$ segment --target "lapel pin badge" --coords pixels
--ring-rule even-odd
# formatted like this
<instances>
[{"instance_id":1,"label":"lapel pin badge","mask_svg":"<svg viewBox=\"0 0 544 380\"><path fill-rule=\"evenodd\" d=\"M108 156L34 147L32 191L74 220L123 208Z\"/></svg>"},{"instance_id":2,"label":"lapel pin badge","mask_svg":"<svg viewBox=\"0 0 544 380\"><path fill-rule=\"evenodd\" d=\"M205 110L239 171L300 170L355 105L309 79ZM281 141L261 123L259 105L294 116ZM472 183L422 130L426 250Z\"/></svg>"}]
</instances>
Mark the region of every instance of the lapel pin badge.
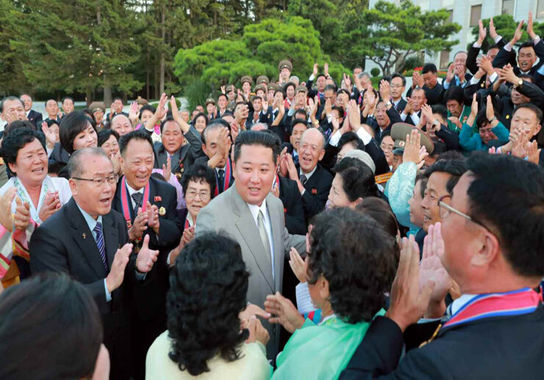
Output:
<instances>
[{"instance_id":1,"label":"lapel pin badge","mask_svg":"<svg viewBox=\"0 0 544 380\"><path fill-rule=\"evenodd\" d=\"M160 216L164 216L166 213L166 211L164 207L160 207L159 210L159 214Z\"/></svg>"},{"instance_id":2,"label":"lapel pin badge","mask_svg":"<svg viewBox=\"0 0 544 380\"><path fill-rule=\"evenodd\" d=\"M84 232L82 235L83 239L86 239L86 235Z\"/></svg>"}]
</instances>

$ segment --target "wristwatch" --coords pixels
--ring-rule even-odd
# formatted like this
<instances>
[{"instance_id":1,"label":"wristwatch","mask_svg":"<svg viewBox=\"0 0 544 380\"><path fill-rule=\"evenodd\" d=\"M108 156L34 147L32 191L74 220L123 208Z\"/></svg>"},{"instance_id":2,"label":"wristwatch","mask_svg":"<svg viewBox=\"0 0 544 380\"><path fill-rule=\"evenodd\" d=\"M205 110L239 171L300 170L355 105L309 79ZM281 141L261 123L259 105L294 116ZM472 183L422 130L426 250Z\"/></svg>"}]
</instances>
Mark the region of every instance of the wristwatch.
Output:
<instances>
[{"instance_id":1,"label":"wristwatch","mask_svg":"<svg viewBox=\"0 0 544 380\"><path fill-rule=\"evenodd\" d=\"M523 85L523 79L520 78L518 82L514 85L514 88L517 88Z\"/></svg>"}]
</instances>

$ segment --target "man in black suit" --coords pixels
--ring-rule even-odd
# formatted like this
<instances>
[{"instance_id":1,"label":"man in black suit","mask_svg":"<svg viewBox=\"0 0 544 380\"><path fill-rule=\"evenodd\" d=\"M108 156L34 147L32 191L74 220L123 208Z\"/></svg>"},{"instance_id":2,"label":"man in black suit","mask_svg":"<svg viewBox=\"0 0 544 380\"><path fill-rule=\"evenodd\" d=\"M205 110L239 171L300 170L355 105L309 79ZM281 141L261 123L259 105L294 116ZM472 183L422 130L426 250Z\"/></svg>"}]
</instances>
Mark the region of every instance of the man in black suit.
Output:
<instances>
[{"instance_id":1,"label":"man in black suit","mask_svg":"<svg viewBox=\"0 0 544 380\"><path fill-rule=\"evenodd\" d=\"M148 248L149 237L144 238L144 243L138 254L131 256L133 246L129 242L126 225L121 215L110 208L115 191L116 178L112 163L100 148L86 148L73 153L69 162L70 184L73 198L57 212L38 227L32 236L29 248L32 256L31 269L33 274L48 271L67 273L76 280L84 284L94 298L101 313L104 330L104 342L109 351L112 365L111 379L128 379L131 374L131 339L130 322L133 304L139 303L138 288L146 281L140 282L151 269L159 253Z\"/></svg>"},{"instance_id":2,"label":"man in black suit","mask_svg":"<svg viewBox=\"0 0 544 380\"><path fill-rule=\"evenodd\" d=\"M188 128L185 134L178 123L169 117L167 119L161 123L161 142L154 143L155 159L155 168L165 168L167 165L167 159L170 158L170 163L171 173L175 175L180 182L185 170L192 165L195 159L202 153L200 139L192 129ZM189 143L182 145L184 138L186 138Z\"/></svg>"},{"instance_id":3,"label":"man in black suit","mask_svg":"<svg viewBox=\"0 0 544 380\"><path fill-rule=\"evenodd\" d=\"M404 110L400 113L400 117L402 121L412 125L418 125L421 117L421 109L423 105L427 103L426 93L423 88L415 88L412 92L411 97L409 103L405 106Z\"/></svg>"},{"instance_id":4,"label":"man in black suit","mask_svg":"<svg viewBox=\"0 0 544 380\"><path fill-rule=\"evenodd\" d=\"M134 352L136 363L138 367L136 377L143 378L145 370L145 355L149 347L156 337L166 329L166 316L165 305L168 286L168 271L167 258L168 252L177 246L181 237L181 224L176 213L177 197L175 188L167 183L151 177L152 170L154 165L154 153L151 137L143 131L133 131L121 137L119 143L121 168L124 175L119 182L113 203L113 208L122 214L127 225L129 238L136 246L140 245L144 235L149 235L149 246L160 251L156 265L150 273L145 286L143 300L135 306L138 312L133 318L133 331L139 338L134 345Z\"/></svg>"},{"instance_id":5,"label":"man in black suit","mask_svg":"<svg viewBox=\"0 0 544 380\"><path fill-rule=\"evenodd\" d=\"M544 263L542 259L544 223L541 207L544 195L544 177L541 168L527 161L505 155L489 155L481 153L470 157L467 162L468 170L454 187L452 196L441 201L442 224L434 225L426 243L427 252L420 266L418 249L415 241L404 241L397 274L391 293L391 305L385 317L375 319L340 379L368 379L372 378L409 379L484 379L541 378L543 370L544 309L542 305L540 282L544 275ZM453 301L441 323L432 335L420 337L426 344L407 353L397 366L402 349L402 332L423 315L427 318L441 317L446 310L444 298L451 285L451 279L459 285L461 296ZM428 282L433 277L434 289Z\"/></svg>"},{"instance_id":6,"label":"man in black suit","mask_svg":"<svg viewBox=\"0 0 544 380\"><path fill-rule=\"evenodd\" d=\"M43 119L43 118L42 114L36 111L32 110L32 104L33 106L32 98L27 94L21 94L20 99L23 103L27 118L38 130L41 130L41 123Z\"/></svg>"},{"instance_id":7,"label":"man in black suit","mask_svg":"<svg viewBox=\"0 0 544 380\"><path fill-rule=\"evenodd\" d=\"M302 198L306 221L308 223L309 219L323 210L327 201L333 177L330 173L318 163L324 157L325 151L324 147L325 143L325 139L322 132L315 128L311 128L303 133L300 143L299 150L299 166L295 165L291 156L286 153L282 154L280 165L281 167L282 175L287 176L296 182Z\"/></svg>"},{"instance_id":8,"label":"man in black suit","mask_svg":"<svg viewBox=\"0 0 544 380\"><path fill-rule=\"evenodd\" d=\"M197 158L194 163L206 165L215 170L216 180L215 196L228 189L234 182L232 163L229 156L231 144L232 144L227 125L224 120L217 120L208 125L204 130L201 136L202 145L202 149L206 156Z\"/></svg>"},{"instance_id":9,"label":"man in black suit","mask_svg":"<svg viewBox=\"0 0 544 380\"><path fill-rule=\"evenodd\" d=\"M398 73L394 73L391 77L390 84L391 91L390 92L391 97L391 101L394 107L400 115L407 103L406 99L403 98L404 90L405 92L406 81L405 77Z\"/></svg>"}]
</instances>

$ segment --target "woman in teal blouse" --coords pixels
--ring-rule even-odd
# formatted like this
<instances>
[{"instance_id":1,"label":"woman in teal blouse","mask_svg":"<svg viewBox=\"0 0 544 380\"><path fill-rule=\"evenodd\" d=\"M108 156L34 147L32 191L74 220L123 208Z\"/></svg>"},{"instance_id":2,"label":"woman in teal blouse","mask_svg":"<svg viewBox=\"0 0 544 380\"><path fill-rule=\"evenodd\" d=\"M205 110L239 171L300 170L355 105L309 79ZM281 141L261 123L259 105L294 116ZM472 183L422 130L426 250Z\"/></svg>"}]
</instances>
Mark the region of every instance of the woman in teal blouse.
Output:
<instances>
[{"instance_id":1,"label":"woman in teal blouse","mask_svg":"<svg viewBox=\"0 0 544 380\"><path fill-rule=\"evenodd\" d=\"M273 379L291 379L295 378L316 379L336 379L346 366L358 345L363 338L373 317L383 313L384 293L389 291L395 272L398 254L398 246L395 239L383 230L374 219L347 208L337 208L320 214L316 219L310 236L311 252L306 260L309 290L313 304L322 311L322 321L317 325L309 319L303 320L296 312L292 312L293 305L280 295L269 296L265 305L268 310L277 316L269 321L280 323L287 329L294 332L281 353L277 357L277 369L273 375Z\"/></svg>"}]
</instances>

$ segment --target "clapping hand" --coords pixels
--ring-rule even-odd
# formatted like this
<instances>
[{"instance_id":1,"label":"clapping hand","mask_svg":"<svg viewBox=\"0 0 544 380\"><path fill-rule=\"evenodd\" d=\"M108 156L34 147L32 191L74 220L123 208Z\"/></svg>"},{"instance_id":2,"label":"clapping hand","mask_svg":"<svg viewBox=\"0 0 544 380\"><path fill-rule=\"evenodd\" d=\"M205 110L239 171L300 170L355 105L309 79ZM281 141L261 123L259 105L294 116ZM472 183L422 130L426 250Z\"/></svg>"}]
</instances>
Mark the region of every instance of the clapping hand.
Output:
<instances>
[{"instance_id":1,"label":"clapping hand","mask_svg":"<svg viewBox=\"0 0 544 380\"><path fill-rule=\"evenodd\" d=\"M57 210L61 208L61 203L59 197L58 191L53 192L48 192L45 197L41 209L40 207L39 216L40 220L43 222L56 212Z\"/></svg>"},{"instance_id":2,"label":"clapping hand","mask_svg":"<svg viewBox=\"0 0 544 380\"><path fill-rule=\"evenodd\" d=\"M435 285L431 295L431 300L426 315L429 318L439 318L445 313L445 298L452 285L452 281L448 273L441 262L444 255L444 242L441 233L441 222L430 226L429 230L424 242L422 259L420 263L420 287L423 288L427 283L431 282Z\"/></svg>"},{"instance_id":3,"label":"clapping hand","mask_svg":"<svg viewBox=\"0 0 544 380\"><path fill-rule=\"evenodd\" d=\"M16 209L15 213L13 217L14 221L14 229L21 230L26 230L26 229L30 223L31 218L30 211L30 205L28 202L24 202L18 197L16 197Z\"/></svg>"},{"instance_id":4,"label":"clapping hand","mask_svg":"<svg viewBox=\"0 0 544 380\"><path fill-rule=\"evenodd\" d=\"M290 300L284 297L278 292L273 295L268 295L264 304L266 311L273 315L273 316L269 318L270 323L279 323L288 331L292 333L304 324L304 319Z\"/></svg>"},{"instance_id":5,"label":"clapping hand","mask_svg":"<svg viewBox=\"0 0 544 380\"><path fill-rule=\"evenodd\" d=\"M10 233L13 229L13 222L11 210L12 202L16 195L16 188L12 187L5 192L0 198L0 224L6 228Z\"/></svg>"},{"instance_id":6,"label":"clapping hand","mask_svg":"<svg viewBox=\"0 0 544 380\"><path fill-rule=\"evenodd\" d=\"M306 266L305 262L300 255L296 249L293 246L290 251L290 258L289 263L291 268L293 272L297 278L301 283L307 282Z\"/></svg>"},{"instance_id":7,"label":"clapping hand","mask_svg":"<svg viewBox=\"0 0 544 380\"><path fill-rule=\"evenodd\" d=\"M167 163L162 165L163 177L165 178L166 182L169 182L171 175L171 157L168 153L166 162Z\"/></svg>"},{"instance_id":8,"label":"clapping hand","mask_svg":"<svg viewBox=\"0 0 544 380\"><path fill-rule=\"evenodd\" d=\"M148 217L147 223L148 227L152 228L155 233L159 235L160 222L159 213L159 209L157 205L153 205L148 201L146 206L147 210L147 219Z\"/></svg>"},{"instance_id":9,"label":"clapping hand","mask_svg":"<svg viewBox=\"0 0 544 380\"><path fill-rule=\"evenodd\" d=\"M152 268L157 259L159 252L158 250L153 250L149 249L149 235L145 235L142 246L137 256L136 261L136 266L137 270L141 273L145 273L149 272Z\"/></svg>"}]
</instances>

